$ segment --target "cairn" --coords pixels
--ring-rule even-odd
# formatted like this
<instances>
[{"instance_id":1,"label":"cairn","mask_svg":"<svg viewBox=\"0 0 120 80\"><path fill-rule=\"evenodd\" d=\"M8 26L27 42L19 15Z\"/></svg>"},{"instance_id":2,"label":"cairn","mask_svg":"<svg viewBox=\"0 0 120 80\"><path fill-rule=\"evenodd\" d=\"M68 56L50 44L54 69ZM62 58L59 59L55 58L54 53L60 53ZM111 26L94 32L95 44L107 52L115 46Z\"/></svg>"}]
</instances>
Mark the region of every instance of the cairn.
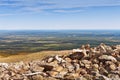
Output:
<instances>
[{"instance_id":1,"label":"cairn","mask_svg":"<svg viewBox=\"0 0 120 80\"><path fill-rule=\"evenodd\" d=\"M72 50L74 51L67 55L61 55L49 56L45 58L42 60L36 60L27 62L23 62L9 63L0 63L0 80L120 80L120 45L112 46L108 46L102 43L99 46L91 48L89 44L85 45L78 49L74 49Z\"/></svg>"}]
</instances>

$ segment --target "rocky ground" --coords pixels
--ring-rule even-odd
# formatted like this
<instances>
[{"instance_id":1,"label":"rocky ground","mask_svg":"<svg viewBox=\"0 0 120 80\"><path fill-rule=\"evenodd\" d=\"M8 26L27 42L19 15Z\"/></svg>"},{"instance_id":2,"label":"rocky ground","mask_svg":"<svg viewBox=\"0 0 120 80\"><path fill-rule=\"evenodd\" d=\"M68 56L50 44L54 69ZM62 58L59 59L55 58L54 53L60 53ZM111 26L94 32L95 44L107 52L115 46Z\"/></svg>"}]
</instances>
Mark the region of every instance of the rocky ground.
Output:
<instances>
[{"instance_id":1,"label":"rocky ground","mask_svg":"<svg viewBox=\"0 0 120 80\"><path fill-rule=\"evenodd\" d=\"M63 55L49 56L45 58L42 60L38 60L22 62L10 63L0 63L0 80L120 80L120 45L112 46L108 46L102 43L99 46L91 48L89 44L81 46L81 48L77 49L73 49L73 52L72 52L67 55Z\"/></svg>"}]
</instances>

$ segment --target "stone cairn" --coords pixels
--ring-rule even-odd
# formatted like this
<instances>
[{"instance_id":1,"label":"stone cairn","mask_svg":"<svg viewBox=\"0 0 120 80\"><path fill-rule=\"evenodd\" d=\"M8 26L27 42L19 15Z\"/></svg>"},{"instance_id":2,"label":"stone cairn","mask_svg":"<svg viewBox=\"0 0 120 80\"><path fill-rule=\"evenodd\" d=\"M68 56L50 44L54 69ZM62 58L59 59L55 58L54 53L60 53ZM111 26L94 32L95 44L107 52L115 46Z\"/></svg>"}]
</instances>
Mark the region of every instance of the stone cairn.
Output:
<instances>
[{"instance_id":1,"label":"stone cairn","mask_svg":"<svg viewBox=\"0 0 120 80\"><path fill-rule=\"evenodd\" d=\"M89 44L85 45L78 49L73 49L73 52L70 53L66 55L61 55L49 56L45 58L42 60L37 60L26 62L22 62L10 63L0 63L0 80L120 80L120 45L112 46L108 46L102 43L99 46L91 48Z\"/></svg>"}]
</instances>

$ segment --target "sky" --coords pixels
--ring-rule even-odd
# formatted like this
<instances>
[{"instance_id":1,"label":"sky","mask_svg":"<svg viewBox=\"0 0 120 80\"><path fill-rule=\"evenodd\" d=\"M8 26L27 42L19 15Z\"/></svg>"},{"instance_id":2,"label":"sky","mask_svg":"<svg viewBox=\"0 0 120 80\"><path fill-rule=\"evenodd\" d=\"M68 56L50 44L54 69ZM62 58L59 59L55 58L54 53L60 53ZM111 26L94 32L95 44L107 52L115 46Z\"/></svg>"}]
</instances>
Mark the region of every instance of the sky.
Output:
<instances>
[{"instance_id":1,"label":"sky","mask_svg":"<svg viewBox=\"0 0 120 80\"><path fill-rule=\"evenodd\" d=\"M0 30L52 30L73 29L77 30L78 29L82 30L83 29L112 29L116 30L120 29L120 0L0 0Z\"/></svg>"}]
</instances>

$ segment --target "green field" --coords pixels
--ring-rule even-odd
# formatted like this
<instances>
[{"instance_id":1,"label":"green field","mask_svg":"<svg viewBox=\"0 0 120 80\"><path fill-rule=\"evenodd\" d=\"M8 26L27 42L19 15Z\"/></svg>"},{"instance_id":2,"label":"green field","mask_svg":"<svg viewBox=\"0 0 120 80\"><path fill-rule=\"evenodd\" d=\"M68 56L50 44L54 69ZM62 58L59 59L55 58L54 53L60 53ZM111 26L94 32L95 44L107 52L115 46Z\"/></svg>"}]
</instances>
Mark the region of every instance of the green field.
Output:
<instances>
[{"instance_id":1,"label":"green field","mask_svg":"<svg viewBox=\"0 0 120 80\"><path fill-rule=\"evenodd\" d=\"M69 50L75 48L79 48L81 45L86 44L90 44L91 46L95 46L101 44L99 43L104 43L108 45L113 45L120 44L120 31L93 31L95 30L87 31L82 30L84 31L79 30L73 31L67 30L69 31L62 30L64 31L1 31L0 34L0 52L3 53L10 53L12 54L20 52L35 52L47 50Z\"/></svg>"}]
</instances>

